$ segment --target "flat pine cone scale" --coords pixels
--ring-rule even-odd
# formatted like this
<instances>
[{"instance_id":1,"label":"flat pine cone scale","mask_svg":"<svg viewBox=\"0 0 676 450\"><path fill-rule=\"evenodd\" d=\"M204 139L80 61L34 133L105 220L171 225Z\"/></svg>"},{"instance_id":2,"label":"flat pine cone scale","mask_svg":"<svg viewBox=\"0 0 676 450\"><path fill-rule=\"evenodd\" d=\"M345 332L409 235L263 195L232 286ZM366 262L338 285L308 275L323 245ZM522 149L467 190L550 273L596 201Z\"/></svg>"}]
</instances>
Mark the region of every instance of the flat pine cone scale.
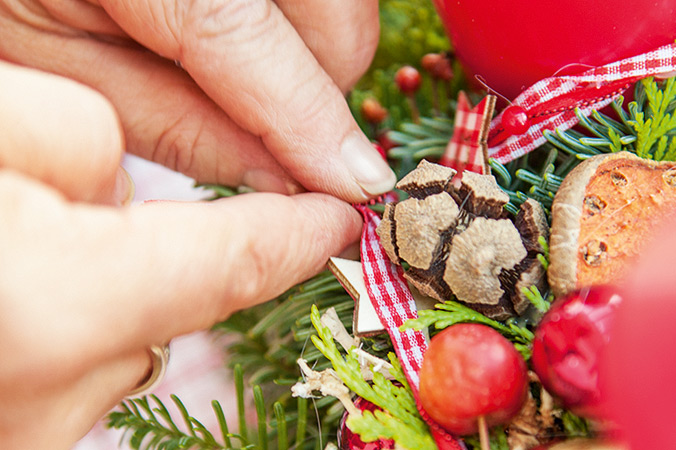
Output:
<instances>
[{"instance_id":1,"label":"flat pine cone scale","mask_svg":"<svg viewBox=\"0 0 676 450\"><path fill-rule=\"evenodd\" d=\"M543 251L539 243L540 236L548 237L548 227L544 212L540 204L533 200L526 201L514 221L503 208L510 198L499 188L493 176L464 172L459 187L455 186L452 181L456 174L455 170L422 160L418 167L399 182L396 187L408 193L409 197L401 202L386 205L382 220L377 230L382 245L390 259L397 264L406 263L410 268L404 273L408 281L424 294L441 301L449 300L454 296L459 301L490 317L501 320L523 313L529 304L520 289L534 285L542 286L545 278L544 269L537 259L536 254Z\"/></svg>"}]
</instances>

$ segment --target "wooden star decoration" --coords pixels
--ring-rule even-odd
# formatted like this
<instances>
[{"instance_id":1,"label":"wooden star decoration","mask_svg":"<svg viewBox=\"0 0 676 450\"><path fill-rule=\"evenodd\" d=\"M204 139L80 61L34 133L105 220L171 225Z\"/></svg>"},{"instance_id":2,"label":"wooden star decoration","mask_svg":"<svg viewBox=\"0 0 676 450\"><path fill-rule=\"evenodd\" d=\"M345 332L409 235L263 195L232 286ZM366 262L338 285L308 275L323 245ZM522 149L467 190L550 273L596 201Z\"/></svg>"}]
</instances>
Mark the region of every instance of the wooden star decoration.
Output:
<instances>
[{"instance_id":1,"label":"wooden star decoration","mask_svg":"<svg viewBox=\"0 0 676 450\"><path fill-rule=\"evenodd\" d=\"M488 133L492 117L495 109L496 97L492 95L487 95L474 108L465 92L460 91L458 98L454 124L454 132L439 162L440 164L457 170L459 177L466 170L482 174L490 174L490 169L488 162Z\"/></svg>"},{"instance_id":2,"label":"wooden star decoration","mask_svg":"<svg viewBox=\"0 0 676 450\"><path fill-rule=\"evenodd\" d=\"M328 263L328 267L355 302L355 309L353 317L353 335L357 337L366 337L386 332L385 328L378 316L376 311L371 302L365 285L361 262L357 261L334 257L331 257ZM425 309L432 309L437 301L423 295L415 289L409 286L418 310Z\"/></svg>"}]
</instances>

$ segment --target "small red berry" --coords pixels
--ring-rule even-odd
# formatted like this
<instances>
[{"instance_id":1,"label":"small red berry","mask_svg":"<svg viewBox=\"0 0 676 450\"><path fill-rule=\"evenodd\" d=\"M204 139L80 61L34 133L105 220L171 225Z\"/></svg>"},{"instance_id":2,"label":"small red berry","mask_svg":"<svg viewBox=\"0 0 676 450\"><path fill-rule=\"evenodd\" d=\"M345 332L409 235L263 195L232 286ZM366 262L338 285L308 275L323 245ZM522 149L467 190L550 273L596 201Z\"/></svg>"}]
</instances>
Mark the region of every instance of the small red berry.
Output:
<instances>
[{"instance_id":1,"label":"small red berry","mask_svg":"<svg viewBox=\"0 0 676 450\"><path fill-rule=\"evenodd\" d=\"M409 95L415 93L419 88L421 84L421 76L418 70L411 66L403 66L396 72L395 77L395 81L400 90L404 93Z\"/></svg>"},{"instance_id":2,"label":"small red berry","mask_svg":"<svg viewBox=\"0 0 676 450\"><path fill-rule=\"evenodd\" d=\"M501 123L504 130L511 135L521 135L528 131L530 125L528 116L525 110L521 106L512 105L505 109L502 114Z\"/></svg>"},{"instance_id":3,"label":"small red berry","mask_svg":"<svg viewBox=\"0 0 676 450\"><path fill-rule=\"evenodd\" d=\"M361 112L363 119L372 124L377 124L381 123L385 120L388 115L387 110L376 99L372 98L366 98L361 105Z\"/></svg>"},{"instance_id":4,"label":"small red berry","mask_svg":"<svg viewBox=\"0 0 676 450\"><path fill-rule=\"evenodd\" d=\"M453 76L451 61L447 54L427 53L421 60L421 66L435 79L449 81Z\"/></svg>"},{"instance_id":5,"label":"small red berry","mask_svg":"<svg viewBox=\"0 0 676 450\"><path fill-rule=\"evenodd\" d=\"M532 365L544 387L552 394L558 397L564 406L581 415L596 417L602 417L602 394L599 381L599 366L601 353L610 340L610 329L615 312L621 301L620 295L610 286L597 286L576 291L557 300L543 318L536 329L533 344Z\"/></svg>"},{"instance_id":6,"label":"small red berry","mask_svg":"<svg viewBox=\"0 0 676 450\"><path fill-rule=\"evenodd\" d=\"M507 422L519 412L527 394L528 381L526 364L521 355L510 342L495 330L485 325L465 323L451 326L434 336L424 356L420 376L420 400L423 407L430 417L451 433L459 435L477 433L479 416L485 418L487 425L492 426Z\"/></svg>"},{"instance_id":7,"label":"small red berry","mask_svg":"<svg viewBox=\"0 0 676 450\"><path fill-rule=\"evenodd\" d=\"M442 58L442 55L437 53L428 53L423 56L421 60L421 64L422 68L434 76L436 66Z\"/></svg>"}]
</instances>

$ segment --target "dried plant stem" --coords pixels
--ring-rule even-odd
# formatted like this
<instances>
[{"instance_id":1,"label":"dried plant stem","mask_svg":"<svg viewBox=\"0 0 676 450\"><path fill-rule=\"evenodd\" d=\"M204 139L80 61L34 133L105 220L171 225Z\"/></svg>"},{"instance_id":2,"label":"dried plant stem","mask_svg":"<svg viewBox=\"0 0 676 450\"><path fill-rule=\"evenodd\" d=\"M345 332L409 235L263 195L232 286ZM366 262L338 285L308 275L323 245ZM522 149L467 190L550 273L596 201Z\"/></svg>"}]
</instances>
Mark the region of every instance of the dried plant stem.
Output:
<instances>
[{"instance_id":1,"label":"dried plant stem","mask_svg":"<svg viewBox=\"0 0 676 450\"><path fill-rule=\"evenodd\" d=\"M490 442L488 428L485 417L480 415L477 419L481 450L490 450Z\"/></svg>"},{"instance_id":2,"label":"dried plant stem","mask_svg":"<svg viewBox=\"0 0 676 450\"><path fill-rule=\"evenodd\" d=\"M416 99L414 94L407 94L406 96L411 110L412 122L418 124L420 123L420 114Z\"/></svg>"}]
</instances>

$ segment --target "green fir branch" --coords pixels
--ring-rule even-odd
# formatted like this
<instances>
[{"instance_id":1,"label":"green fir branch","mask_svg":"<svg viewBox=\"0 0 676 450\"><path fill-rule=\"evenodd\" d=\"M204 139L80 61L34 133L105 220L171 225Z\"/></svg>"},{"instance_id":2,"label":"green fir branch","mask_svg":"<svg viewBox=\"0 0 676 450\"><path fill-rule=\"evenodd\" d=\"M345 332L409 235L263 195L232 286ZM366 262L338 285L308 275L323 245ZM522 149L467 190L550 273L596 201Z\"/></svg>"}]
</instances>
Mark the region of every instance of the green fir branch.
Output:
<instances>
[{"instance_id":1,"label":"green fir branch","mask_svg":"<svg viewBox=\"0 0 676 450\"><path fill-rule=\"evenodd\" d=\"M265 401L259 386L253 386L254 405L257 413L257 441L250 440L246 418L246 411L240 408L244 403L243 376L239 367L235 369L235 379L239 424L239 434L231 433L221 405L218 401L212 401L212 408L219 424L218 437L199 420L191 415L182 401L176 395L171 395L171 400L178 412L182 425L178 424L166 405L156 396L129 399L121 403L118 410L111 412L107 418L107 427L126 430L130 447L136 450L163 450L185 448L200 450L237 450L241 449L264 450L275 448L282 450L288 449L288 435L296 437L297 448L305 448L304 443L310 444L309 448L314 448L311 442L306 442L307 414L307 403L305 399L298 401L298 410L305 413L295 416L286 412L282 404L276 401L273 406L274 420L268 420ZM295 432L289 433L289 423L296 425Z\"/></svg>"},{"instance_id":2,"label":"green fir branch","mask_svg":"<svg viewBox=\"0 0 676 450\"><path fill-rule=\"evenodd\" d=\"M658 160L676 160L676 117L674 113L676 106L676 83L673 78L662 81L649 77L638 82L635 87L634 100L623 108L624 98L621 96L612 103L617 119L595 110L588 118L576 110L580 125L586 130L586 134L571 129L565 131L545 132L545 136L550 143L563 152L580 160L595 154L623 151L632 152L643 158Z\"/></svg>"},{"instance_id":3,"label":"green fir branch","mask_svg":"<svg viewBox=\"0 0 676 450\"><path fill-rule=\"evenodd\" d=\"M419 415L411 392L395 357L391 355L390 360L395 368L391 373L402 385L396 385L375 371L372 384L364 380L358 358L353 352L344 356L338 349L328 328L321 323L319 309L313 305L311 312L312 322L317 331L317 336L312 337L313 343L330 361L340 380L355 394L380 407L384 411L374 415L365 413L358 415L352 414L347 418L347 423L351 430L358 433L366 443L382 437L393 439L400 447L407 449L425 449L434 450L436 446L427 426Z\"/></svg>"},{"instance_id":4,"label":"green fir branch","mask_svg":"<svg viewBox=\"0 0 676 450\"><path fill-rule=\"evenodd\" d=\"M543 249L543 253L539 253L536 257L543 267L546 272L549 267L550 262L549 249L549 245L547 239L543 236L539 236L538 243L541 247Z\"/></svg>"},{"instance_id":5,"label":"green fir branch","mask_svg":"<svg viewBox=\"0 0 676 450\"><path fill-rule=\"evenodd\" d=\"M546 299L542 295L536 285L534 285L529 288L524 286L521 291L524 295L539 312L543 313L547 312L550 306L554 296L550 294Z\"/></svg>"}]
</instances>

